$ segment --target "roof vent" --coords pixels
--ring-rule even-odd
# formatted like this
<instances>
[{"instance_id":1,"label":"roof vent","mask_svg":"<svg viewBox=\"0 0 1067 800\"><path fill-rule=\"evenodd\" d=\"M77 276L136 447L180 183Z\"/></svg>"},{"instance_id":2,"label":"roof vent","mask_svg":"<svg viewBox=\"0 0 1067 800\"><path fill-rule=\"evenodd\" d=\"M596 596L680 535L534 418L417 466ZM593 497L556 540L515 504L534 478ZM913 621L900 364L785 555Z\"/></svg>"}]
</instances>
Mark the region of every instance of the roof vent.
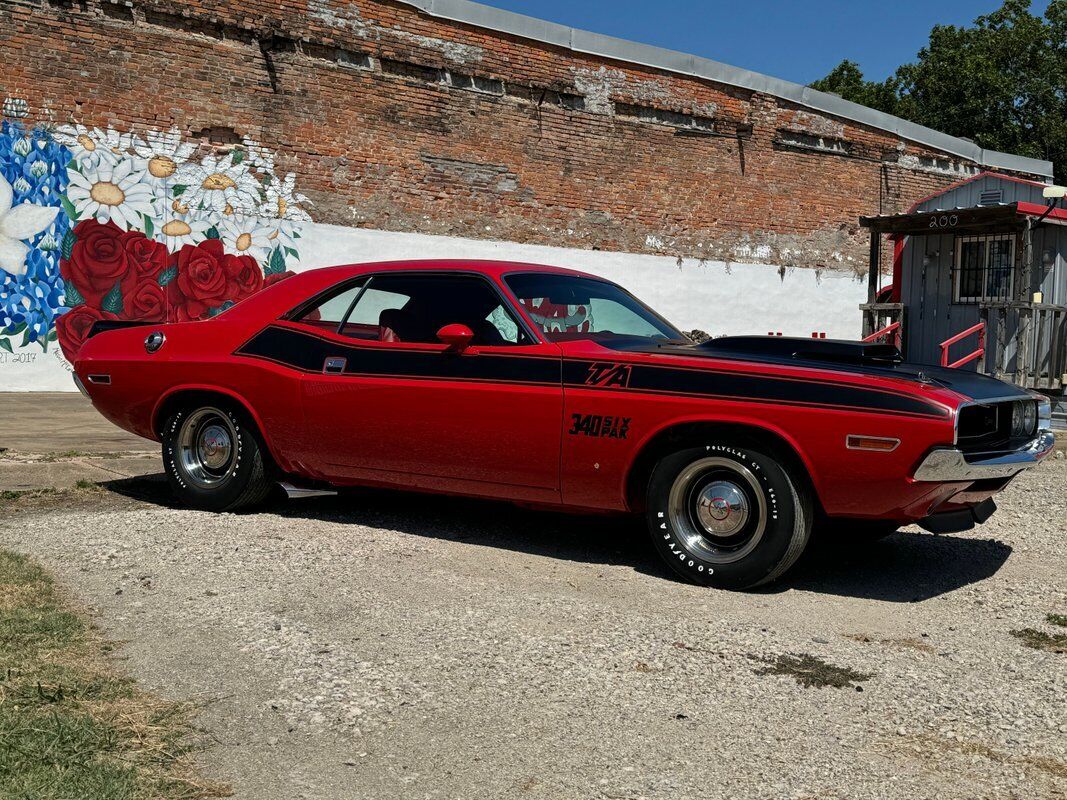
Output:
<instances>
[{"instance_id":1,"label":"roof vent","mask_svg":"<svg viewBox=\"0 0 1067 800\"><path fill-rule=\"evenodd\" d=\"M999 189L995 189L991 190L985 190L980 193L979 198L979 206L997 205L1003 202L1003 190Z\"/></svg>"}]
</instances>

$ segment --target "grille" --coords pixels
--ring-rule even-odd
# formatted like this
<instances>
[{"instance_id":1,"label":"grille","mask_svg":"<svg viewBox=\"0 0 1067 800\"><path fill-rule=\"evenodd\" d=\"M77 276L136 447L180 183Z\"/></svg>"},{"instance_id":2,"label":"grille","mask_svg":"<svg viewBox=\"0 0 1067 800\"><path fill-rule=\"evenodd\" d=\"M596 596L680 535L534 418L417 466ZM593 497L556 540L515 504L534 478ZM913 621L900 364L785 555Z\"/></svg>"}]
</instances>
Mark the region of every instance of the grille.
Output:
<instances>
[{"instance_id":1,"label":"grille","mask_svg":"<svg viewBox=\"0 0 1067 800\"><path fill-rule=\"evenodd\" d=\"M1007 445L1010 439L1012 418L1012 402L993 403L995 404L966 406L959 410L957 446L964 452L974 452L994 449Z\"/></svg>"}]
</instances>

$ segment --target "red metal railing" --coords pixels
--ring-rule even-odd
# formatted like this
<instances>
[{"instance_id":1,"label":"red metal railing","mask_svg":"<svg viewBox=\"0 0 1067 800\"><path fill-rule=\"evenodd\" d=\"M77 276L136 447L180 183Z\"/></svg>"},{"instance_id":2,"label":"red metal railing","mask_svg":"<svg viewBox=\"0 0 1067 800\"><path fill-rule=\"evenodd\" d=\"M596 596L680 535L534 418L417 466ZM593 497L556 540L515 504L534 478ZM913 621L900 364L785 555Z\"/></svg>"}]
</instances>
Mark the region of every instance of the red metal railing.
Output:
<instances>
[{"instance_id":1,"label":"red metal railing","mask_svg":"<svg viewBox=\"0 0 1067 800\"><path fill-rule=\"evenodd\" d=\"M872 342L883 341L890 342L899 349L902 344L902 329L901 322L898 321L890 324L866 337L861 341L868 342Z\"/></svg>"},{"instance_id":2,"label":"red metal railing","mask_svg":"<svg viewBox=\"0 0 1067 800\"><path fill-rule=\"evenodd\" d=\"M940 344L941 352L941 365L950 368L958 368L968 363L982 358L985 352L986 322L980 322L975 325L951 337ZM949 348L956 343L976 333L978 334L978 348L967 355L949 364Z\"/></svg>"}]
</instances>

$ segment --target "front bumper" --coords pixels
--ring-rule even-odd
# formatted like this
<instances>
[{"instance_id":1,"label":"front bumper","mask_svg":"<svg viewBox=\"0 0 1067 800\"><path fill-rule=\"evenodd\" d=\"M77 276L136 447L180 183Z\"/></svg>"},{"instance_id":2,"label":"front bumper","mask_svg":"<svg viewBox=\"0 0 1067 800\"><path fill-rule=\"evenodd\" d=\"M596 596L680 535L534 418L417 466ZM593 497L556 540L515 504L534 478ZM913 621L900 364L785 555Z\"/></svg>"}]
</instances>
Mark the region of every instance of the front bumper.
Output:
<instances>
[{"instance_id":1,"label":"front bumper","mask_svg":"<svg viewBox=\"0 0 1067 800\"><path fill-rule=\"evenodd\" d=\"M932 451L926 456L915 471L914 480L922 482L959 482L1012 477L1022 471L1038 464L1052 451L1055 441L1053 432L1046 428L1038 431L1037 437L1018 449L1003 452L967 454L956 448L939 448Z\"/></svg>"}]
</instances>

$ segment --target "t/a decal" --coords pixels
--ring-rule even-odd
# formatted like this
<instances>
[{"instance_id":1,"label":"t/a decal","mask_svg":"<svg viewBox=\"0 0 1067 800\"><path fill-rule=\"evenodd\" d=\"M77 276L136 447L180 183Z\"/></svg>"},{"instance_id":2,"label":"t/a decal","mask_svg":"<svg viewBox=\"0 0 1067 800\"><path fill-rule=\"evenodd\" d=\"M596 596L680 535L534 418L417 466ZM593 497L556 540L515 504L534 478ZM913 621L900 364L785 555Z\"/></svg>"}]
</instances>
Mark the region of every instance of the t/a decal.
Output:
<instances>
[{"instance_id":1,"label":"t/a decal","mask_svg":"<svg viewBox=\"0 0 1067 800\"><path fill-rule=\"evenodd\" d=\"M595 415L572 414L573 425L568 433L572 435L583 435L595 437L626 439L631 421L630 417L619 417Z\"/></svg>"},{"instance_id":2,"label":"t/a decal","mask_svg":"<svg viewBox=\"0 0 1067 800\"><path fill-rule=\"evenodd\" d=\"M586 385L605 387L611 387L615 386L623 388L629 386L631 374L631 365L604 363L594 363L589 368L588 375L585 381Z\"/></svg>"}]
</instances>

